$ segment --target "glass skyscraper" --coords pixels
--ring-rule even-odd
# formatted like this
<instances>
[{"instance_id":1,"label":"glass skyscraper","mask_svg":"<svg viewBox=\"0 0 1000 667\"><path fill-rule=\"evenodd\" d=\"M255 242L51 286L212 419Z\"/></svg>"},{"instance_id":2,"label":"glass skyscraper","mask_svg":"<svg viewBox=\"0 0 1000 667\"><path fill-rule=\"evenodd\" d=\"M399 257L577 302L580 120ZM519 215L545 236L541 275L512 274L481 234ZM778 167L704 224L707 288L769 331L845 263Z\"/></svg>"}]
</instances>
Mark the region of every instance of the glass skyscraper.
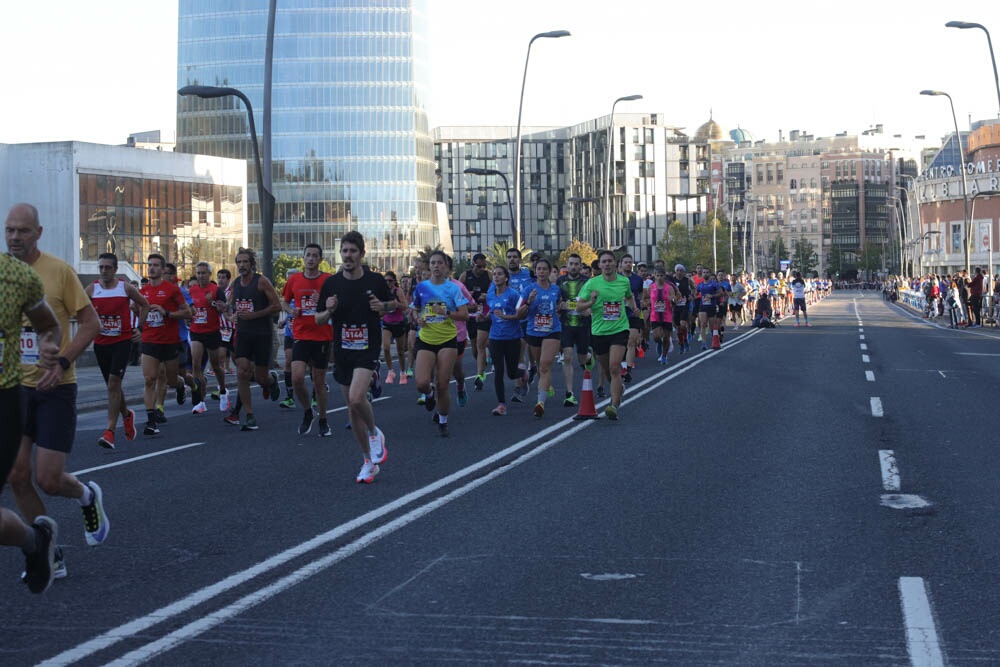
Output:
<instances>
[{"instance_id":1,"label":"glass skyscraper","mask_svg":"<svg viewBox=\"0 0 1000 667\"><path fill-rule=\"evenodd\" d=\"M369 264L380 269L406 269L419 249L438 242L435 220L435 162L426 112L428 77L426 1L422 0L279 0L276 13L272 81L272 190L275 197L274 253L299 255L306 242L320 242L330 263L338 263L339 237L352 228L366 237ZM262 132L264 61L268 0L179 0L178 88L194 84L238 88L251 100L258 134ZM260 249L259 210L246 111L237 98L178 97L177 151L248 159L249 238L251 246Z\"/></svg>"}]
</instances>

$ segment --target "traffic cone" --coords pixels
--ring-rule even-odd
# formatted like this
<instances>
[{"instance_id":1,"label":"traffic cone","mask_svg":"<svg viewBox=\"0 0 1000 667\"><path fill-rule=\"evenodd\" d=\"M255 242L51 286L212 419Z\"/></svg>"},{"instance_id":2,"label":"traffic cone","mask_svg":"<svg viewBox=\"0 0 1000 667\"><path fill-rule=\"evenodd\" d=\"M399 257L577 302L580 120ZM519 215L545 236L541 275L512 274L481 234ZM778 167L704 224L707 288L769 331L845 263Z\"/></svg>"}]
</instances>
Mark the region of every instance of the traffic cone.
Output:
<instances>
[{"instance_id":1,"label":"traffic cone","mask_svg":"<svg viewBox=\"0 0 1000 667\"><path fill-rule=\"evenodd\" d=\"M589 370L585 370L579 404L578 414L572 419L576 420L599 419L595 405L591 374Z\"/></svg>"},{"instance_id":2,"label":"traffic cone","mask_svg":"<svg viewBox=\"0 0 1000 667\"><path fill-rule=\"evenodd\" d=\"M716 350L721 348L721 343L718 329L713 329L712 335L712 339L711 348Z\"/></svg>"}]
</instances>

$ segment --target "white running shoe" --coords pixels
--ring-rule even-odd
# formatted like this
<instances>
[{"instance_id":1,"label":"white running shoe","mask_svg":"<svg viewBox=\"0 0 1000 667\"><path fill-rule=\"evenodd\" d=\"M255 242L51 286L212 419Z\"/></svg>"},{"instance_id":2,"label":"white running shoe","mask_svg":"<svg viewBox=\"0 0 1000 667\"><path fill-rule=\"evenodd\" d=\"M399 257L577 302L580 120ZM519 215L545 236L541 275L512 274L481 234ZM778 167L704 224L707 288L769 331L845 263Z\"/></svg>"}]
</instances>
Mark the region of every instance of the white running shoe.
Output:
<instances>
[{"instance_id":1,"label":"white running shoe","mask_svg":"<svg viewBox=\"0 0 1000 667\"><path fill-rule=\"evenodd\" d=\"M230 406L229 395L227 391L226 393L220 394L219 406L220 412L227 412Z\"/></svg>"},{"instance_id":2,"label":"white running shoe","mask_svg":"<svg viewBox=\"0 0 1000 667\"><path fill-rule=\"evenodd\" d=\"M382 464L387 458L388 453L385 444L385 437L382 431L376 426L374 435L369 436L370 456L373 464Z\"/></svg>"},{"instance_id":3,"label":"white running shoe","mask_svg":"<svg viewBox=\"0 0 1000 667\"><path fill-rule=\"evenodd\" d=\"M356 478L356 482L359 483L371 484L379 471L379 466L371 462L371 460L366 459L359 473Z\"/></svg>"},{"instance_id":4,"label":"white running shoe","mask_svg":"<svg viewBox=\"0 0 1000 667\"><path fill-rule=\"evenodd\" d=\"M207 406L204 401L203 401L194 406L192 410L192 414L201 414L207 411Z\"/></svg>"}]
</instances>

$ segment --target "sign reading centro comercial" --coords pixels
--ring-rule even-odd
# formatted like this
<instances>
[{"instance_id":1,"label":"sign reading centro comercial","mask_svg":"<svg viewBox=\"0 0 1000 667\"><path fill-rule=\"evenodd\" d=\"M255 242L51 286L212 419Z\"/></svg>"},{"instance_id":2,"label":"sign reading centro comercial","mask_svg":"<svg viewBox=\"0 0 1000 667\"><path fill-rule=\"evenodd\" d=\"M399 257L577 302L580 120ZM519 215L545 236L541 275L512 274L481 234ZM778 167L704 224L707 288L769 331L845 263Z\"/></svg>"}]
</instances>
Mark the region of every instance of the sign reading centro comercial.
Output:
<instances>
[{"instance_id":1,"label":"sign reading centro comercial","mask_svg":"<svg viewBox=\"0 0 1000 667\"><path fill-rule=\"evenodd\" d=\"M930 202L961 198L963 193L961 179L958 175L948 177L940 176L936 178L919 181L918 198L919 202ZM967 191L969 197L973 197L980 192L987 192L1000 190L1000 173L990 175L978 175L971 177L967 177Z\"/></svg>"}]
</instances>

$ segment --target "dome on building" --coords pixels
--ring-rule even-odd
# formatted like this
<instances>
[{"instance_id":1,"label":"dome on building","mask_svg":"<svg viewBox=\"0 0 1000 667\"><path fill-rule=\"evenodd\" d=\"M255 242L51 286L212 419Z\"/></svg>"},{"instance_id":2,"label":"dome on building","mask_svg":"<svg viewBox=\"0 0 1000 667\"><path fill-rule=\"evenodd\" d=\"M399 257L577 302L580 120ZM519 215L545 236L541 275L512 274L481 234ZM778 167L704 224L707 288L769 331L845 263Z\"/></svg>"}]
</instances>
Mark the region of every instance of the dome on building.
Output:
<instances>
[{"instance_id":1,"label":"dome on building","mask_svg":"<svg viewBox=\"0 0 1000 667\"><path fill-rule=\"evenodd\" d=\"M729 132L731 140L737 144L745 142L753 142L754 140L752 134L747 130L739 127Z\"/></svg>"},{"instance_id":2,"label":"dome on building","mask_svg":"<svg viewBox=\"0 0 1000 667\"><path fill-rule=\"evenodd\" d=\"M710 111L710 119L705 123L699 127L695 134L695 138L700 139L706 139L710 141L716 141L725 140L726 134L718 123L713 120Z\"/></svg>"}]
</instances>

